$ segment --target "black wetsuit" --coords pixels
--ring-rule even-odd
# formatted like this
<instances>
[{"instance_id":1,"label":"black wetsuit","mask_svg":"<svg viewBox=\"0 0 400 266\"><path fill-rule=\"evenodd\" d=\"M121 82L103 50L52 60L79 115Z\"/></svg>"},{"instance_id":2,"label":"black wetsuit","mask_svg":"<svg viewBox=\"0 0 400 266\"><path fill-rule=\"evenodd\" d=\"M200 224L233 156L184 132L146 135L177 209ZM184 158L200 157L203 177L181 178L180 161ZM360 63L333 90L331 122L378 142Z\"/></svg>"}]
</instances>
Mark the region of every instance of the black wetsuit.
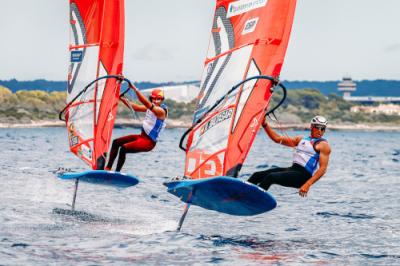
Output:
<instances>
[{"instance_id":1,"label":"black wetsuit","mask_svg":"<svg viewBox=\"0 0 400 266\"><path fill-rule=\"evenodd\" d=\"M282 186L289 187L299 188L310 179L312 175L302 166L295 163L291 167L285 168L275 168L269 169L264 171L256 172L248 179L249 182L257 185L261 187L267 191L272 184L277 184Z\"/></svg>"}]
</instances>

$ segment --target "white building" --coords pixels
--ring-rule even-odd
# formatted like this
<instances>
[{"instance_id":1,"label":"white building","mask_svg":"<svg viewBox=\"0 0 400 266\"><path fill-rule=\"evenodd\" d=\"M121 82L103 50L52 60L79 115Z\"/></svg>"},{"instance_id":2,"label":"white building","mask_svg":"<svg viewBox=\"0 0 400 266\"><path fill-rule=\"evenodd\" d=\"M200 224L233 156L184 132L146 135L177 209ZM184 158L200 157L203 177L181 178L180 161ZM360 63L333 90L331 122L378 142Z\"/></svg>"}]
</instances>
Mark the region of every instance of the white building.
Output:
<instances>
[{"instance_id":1,"label":"white building","mask_svg":"<svg viewBox=\"0 0 400 266\"><path fill-rule=\"evenodd\" d=\"M356 91L357 90L357 86L355 82L350 78L352 77L343 77L342 81L338 83L338 91L344 92L343 93L343 99L347 101L361 103L365 104L369 104L378 102L383 103L400 103L400 97L390 97L368 96L351 96L351 93Z\"/></svg>"},{"instance_id":2,"label":"white building","mask_svg":"<svg viewBox=\"0 0 400 266\"><path fill-rule=\"evenodd\" d=\"M342 92L343 92L343 98L346 99L350 99L351 97L351 92L355 92L356 90L356 83L352 81L351 77L343 77L342 81L338 83L338 90Z\"/></svg>"},{"instance_id":3,"label":"white building","mask_svg":"<svg viewBox=\"0 0 400 266\"><path fill-rule=\"evenodd\" d=\"M177 102L181 102L188 103L192 101L192 100L196 98L200 90L201 89L197 86L191 85L177 85L173 86L166 86L154 88L143 90L140 91L144 93L144 94L149 95L153 89L161 89L164 91L165 99L169 99L173 100Z\"/></svg>"},{"instance_id":4,"label":"white building","mask_svg":"<svg viewBox=\"0 0 400 266\"><path fill-rule=\"evenodd\" d=\"M378 114L395 115L400 115L400 105L390 104L381 104L377 106L355 106L351 107L351 112L361 112Z\"/></svg>"}]
</instances>

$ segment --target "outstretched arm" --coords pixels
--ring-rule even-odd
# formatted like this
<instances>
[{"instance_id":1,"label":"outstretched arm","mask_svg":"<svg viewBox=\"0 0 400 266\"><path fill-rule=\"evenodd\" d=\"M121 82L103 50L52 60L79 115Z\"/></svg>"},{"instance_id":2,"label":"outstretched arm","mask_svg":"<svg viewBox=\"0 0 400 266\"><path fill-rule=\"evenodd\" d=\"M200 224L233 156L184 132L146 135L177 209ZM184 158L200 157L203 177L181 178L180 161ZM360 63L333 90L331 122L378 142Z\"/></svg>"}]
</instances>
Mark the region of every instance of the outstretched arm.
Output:
<instances>
[{"instance_id":1,"label":"outstretched arm","mask_svg":"<svg viewBox=\"0 0 400 266\"><path fill-rule=\"evenodd\" d=\"M292 137L286 136L282 136L277 133L270 127L266 121L266 119L264 119L262 126L264 129L267 135L276 143L291 147L296 147L302 138L301 136Z\"/></svg>"},{"instance_id":2,"label":"outstretched arm","mask_svg":"<svg viewBox=\"0 0 400 266\"><path fill-rule=\"evenodd\" d=\"M124 97L120 97L120 101L124 103L124 105L125 105L129 108L131 107L134 111L139 112L144 112L148 109L143 105L140 105L135 103L131 103Z\"/></svg>"},{"instance_id":3,"label":"outstretched arm","mask_svg":"<svg viewBox=\"0 0 400 266\"><path fill-rule=\"evenodd\" d=\"M310 179L301 187L299 191L299 195L303 197L307 196L307 194L311 186L316 182L326 173L328 165L329 159L329 158L331 151L330 147L328 143L324 141L317 144L317 147L320 153L319 162L319 167L318 169Z\"/></svg>"},{"instance_id":4,"label":"outstretched arm","mask_svg":"<svg viewBox=\"0 0 400 266\"><path fill-rule=\"evenodd\" d=\"M136 94L139 100L144 106L146 109L150 109L157 117L158 118L164 120L166 117L166 111L162 108L151 103L146 96L145 96L132 84L130 87Z\"/></svg>"}]
</instances>

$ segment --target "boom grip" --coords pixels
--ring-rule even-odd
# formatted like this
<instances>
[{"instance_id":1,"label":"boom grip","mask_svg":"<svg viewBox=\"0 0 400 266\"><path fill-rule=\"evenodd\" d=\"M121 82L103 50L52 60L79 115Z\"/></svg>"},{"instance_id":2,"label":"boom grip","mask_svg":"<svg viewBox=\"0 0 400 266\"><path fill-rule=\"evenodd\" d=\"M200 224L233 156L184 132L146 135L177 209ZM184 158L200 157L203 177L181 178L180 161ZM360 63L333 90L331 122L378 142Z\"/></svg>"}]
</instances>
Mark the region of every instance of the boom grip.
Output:
<instances>
[{"instance_id":1,"label":"boom grip","mask_svg":"<svg viewBox=\"0 0 400 266\"><path fill-rule=\"evenodd\" d=\"M273 108L270 110L266 112L265 116L266 116L272 113L280 107L286 99L287 97L287 90L285 86L281 83L278 83L278 86L282 88L283 92L283 96L279 103Z\"/></svg>"},{"instance_id":2,"label":"boom grip","mask_svg":"<svg viewBox=\"0 0 400 266\"><path fill-rule=\"evenodd\" d=\"M121 81L121 84L123 80L129 84L128 89L123 92L120 96L124 96L129 90L130 86L132 86L132 85L131 81L124 77L120 75L107 75L98 78L89 83L88 85L84 87L84 89L77 94L59 113L59 120L66 122L64 121L67 121L63 117L63 115L66 111L73 103L76 99L77 99L91 86L98 81L104 79L110 78L114 78Z\"/></svg>"}]
</instances>

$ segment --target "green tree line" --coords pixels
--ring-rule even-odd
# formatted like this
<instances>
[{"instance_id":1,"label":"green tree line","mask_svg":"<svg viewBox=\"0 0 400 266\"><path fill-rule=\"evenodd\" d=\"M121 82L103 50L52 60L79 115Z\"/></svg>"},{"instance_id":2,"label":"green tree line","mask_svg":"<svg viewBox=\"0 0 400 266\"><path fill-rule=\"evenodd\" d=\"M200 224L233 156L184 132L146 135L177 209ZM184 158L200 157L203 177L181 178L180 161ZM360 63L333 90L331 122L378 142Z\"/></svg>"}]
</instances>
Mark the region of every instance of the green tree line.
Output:
<instances>
[{"instance_id":1,"label":"green tree line","mask_svg":"<svg viewBox=\"0 0 400 266\"><path fill-rule=\"evenodd\" d=\"M25 91L23 90L12 93L9 89L0 86L0 122L21 122L40 119L56 119L58 116L58 111L62 109L65 104L65 100L66 94L63 92L52 92L48 93L44 91L39 90Z\"/></svg>"},{"instance_id":2,"label":"green tree line","mask_svg":"<svg viewBox=\"0 0 400 266\"><path fill-rule=\"evenodd\" d=\"M7 88L0 86L0 122L27 122L31 120L56 120L60 111L66 106L66 92L60 92L56 91L52 92L47 92L39 90L21 90L14 93ZM195 108L195 102L187 103L176 102L167 98L165 102L169 108L169 117L175 119L183 118L183 117L191 119L191 117ZM118 117L125 118L132 118L132 112L121 103L118 108Z\"/></svg>"},{"instance_id":3,"label":"green tree line","mask_svg":"<svg viewBox=\"0 0 400 266\"><path fill-rule=\"evenodd\" d=\"M357 104L346 101L340 96L333 94L326 96L316 89L297 89L295 90L288 90L286 99L281 108L276 111L277 116L283 116L286 114L291 114L298 117L299 121L304 122L308 122L310 118L316 115L322 115L328 118L328 120L334 123L396 123L400 122L400 116L396 115L372 114L360 112L356 113L349 110ZM270 108L276 105L282 97L283 95L282 91L277 89L270 102Z\"/></svg>"}]
</instances>

